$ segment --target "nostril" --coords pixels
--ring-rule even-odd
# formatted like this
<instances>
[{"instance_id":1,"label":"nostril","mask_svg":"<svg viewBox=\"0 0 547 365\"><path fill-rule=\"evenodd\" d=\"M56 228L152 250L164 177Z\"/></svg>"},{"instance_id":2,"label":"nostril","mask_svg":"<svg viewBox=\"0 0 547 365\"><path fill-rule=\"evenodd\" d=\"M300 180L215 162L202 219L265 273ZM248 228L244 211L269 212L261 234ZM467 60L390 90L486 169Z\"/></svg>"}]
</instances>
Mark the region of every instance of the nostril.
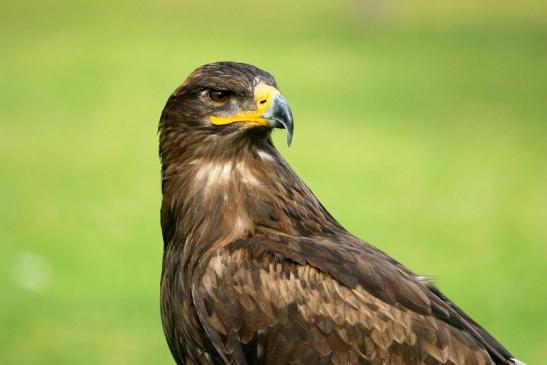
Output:
<instances>
[{"instance_id":1,"label":"nostril","mask_svg":"<svg viewBox=\"0 0 547 365\"><path fill-rule=\"evenodd\" d=\"M268 101L265 99L263 99L259 101L259 104L264 104Z\"/></svg>"}]
</instances>

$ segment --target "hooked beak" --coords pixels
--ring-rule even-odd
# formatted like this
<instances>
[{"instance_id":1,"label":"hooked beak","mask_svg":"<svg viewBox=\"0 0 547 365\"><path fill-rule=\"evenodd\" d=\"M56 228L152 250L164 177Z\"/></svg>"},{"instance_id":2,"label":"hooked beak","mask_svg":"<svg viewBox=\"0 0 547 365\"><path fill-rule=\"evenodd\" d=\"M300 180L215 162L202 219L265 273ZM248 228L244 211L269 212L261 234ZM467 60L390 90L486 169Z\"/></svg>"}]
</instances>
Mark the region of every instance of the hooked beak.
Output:
<instances>
[{"instance_id":1,"label":"hooked beak","mask_svg":"<svg viewBox=\"0 0 547 365\"><path fill-rule=\"evenodd\" d=\"M290 147L292 141L293 129L293 119L292 112L286 100L275 87L260 83L254 88L254 102L256 106L256 110L240 112L234 115L225 117L220 117L210 116L211 123L217 125L225 125L237 122L241 122L251 126L262 126L274 128L284 128L287 133L287 143Z\"/></svg>"}]
</instances>

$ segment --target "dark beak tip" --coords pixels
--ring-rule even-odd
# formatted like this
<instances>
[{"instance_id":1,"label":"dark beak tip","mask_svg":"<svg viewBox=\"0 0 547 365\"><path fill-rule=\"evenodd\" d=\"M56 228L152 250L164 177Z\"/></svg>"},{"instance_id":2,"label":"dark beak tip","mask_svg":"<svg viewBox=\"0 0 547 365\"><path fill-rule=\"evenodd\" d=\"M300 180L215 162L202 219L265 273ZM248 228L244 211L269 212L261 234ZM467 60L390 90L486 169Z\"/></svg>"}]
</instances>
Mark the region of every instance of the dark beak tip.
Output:
<instances>
[{"instance_id":1,"label":"dark beak tip","mask_svg":"<svg viewBox=\"0 0 547 365\"><path fill-rule=\"evenodd\" d=\"M285 126L285 128L287 135L287 143L288 147L290 147L292 142L294 126L293 127L292 116L291 114L289 121Z\"/></svg>"},{"instance_id":2,"label":"dark beak tip","mask_svg":"<svg viewBox=\"0 0 547 365\"><path fill-rule=\"evenodd\" d=\"M293 117L292 112L287 102L281 95L277 95L271 108L267 113L266 118L273 122L272 125L275 128L282 128L286 130L287 134L287 144L290 148L292 142L293 132Z\"/></svg>"}]
</instances>

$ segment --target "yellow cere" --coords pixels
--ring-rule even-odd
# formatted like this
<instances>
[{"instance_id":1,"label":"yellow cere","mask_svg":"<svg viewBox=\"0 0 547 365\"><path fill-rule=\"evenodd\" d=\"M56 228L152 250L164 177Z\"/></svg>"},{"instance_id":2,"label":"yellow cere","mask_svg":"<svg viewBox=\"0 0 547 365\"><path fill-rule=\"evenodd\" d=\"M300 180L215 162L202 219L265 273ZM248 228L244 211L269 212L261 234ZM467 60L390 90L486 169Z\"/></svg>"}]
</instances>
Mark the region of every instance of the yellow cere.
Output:
<instances>
[{"instance_id":1,"label":"yellow cere","mask_svg":"<svg viewBox=\"0 0 547 365\"><path fill-rule=\"evenodd\" d=\"M210 119L211 123L217 125L225 125L237 122L242 122L247 123L250 125L257 125L266 126L270 123L263 117L264 113L270 106L271 102L274 98L275 95L279 93L278 89L260 82L254 89L254 101L256 105L256 110L250 111L243 111L232 116L222 117L211 116Z\"/></svg>"}]
</instances>

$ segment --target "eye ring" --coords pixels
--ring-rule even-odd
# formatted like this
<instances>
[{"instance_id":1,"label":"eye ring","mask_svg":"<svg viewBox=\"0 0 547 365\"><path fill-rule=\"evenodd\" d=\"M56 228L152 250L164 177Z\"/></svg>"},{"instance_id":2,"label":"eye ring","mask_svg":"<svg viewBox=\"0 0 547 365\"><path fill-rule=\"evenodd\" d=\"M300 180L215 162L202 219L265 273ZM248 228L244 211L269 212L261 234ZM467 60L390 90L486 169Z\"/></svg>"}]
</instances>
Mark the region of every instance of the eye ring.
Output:
<instances>
[{"instance_id":1,"label":"eye ring","mask_svg":"<svg viewBox=\"0 0 547 365\"><path fill-rule=\"evenodd\" d=\"M207 94L209 99L213 102L216 103L226 103L232 94L230 91L226 90L209 90Z\"/></svg>"}]
</instances>

